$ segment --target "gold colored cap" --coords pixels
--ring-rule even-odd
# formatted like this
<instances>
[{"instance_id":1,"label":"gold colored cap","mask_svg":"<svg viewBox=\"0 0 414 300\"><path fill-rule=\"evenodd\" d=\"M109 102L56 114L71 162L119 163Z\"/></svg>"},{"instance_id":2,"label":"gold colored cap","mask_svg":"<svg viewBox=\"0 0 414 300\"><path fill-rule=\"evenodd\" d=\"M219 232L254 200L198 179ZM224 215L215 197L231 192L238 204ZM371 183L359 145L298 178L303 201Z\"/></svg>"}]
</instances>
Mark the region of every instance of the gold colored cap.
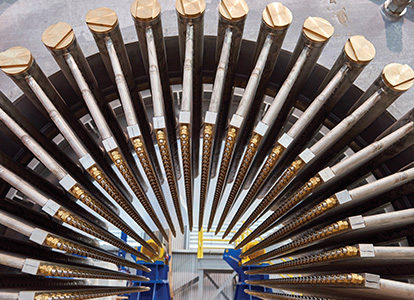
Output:
<instances>
[{"instance_id":1,"label":"gold colored cap","mask_svg":"<svg viewBox=\"0 0 414 300\"><path fill-rule=\"evenodd\" d=\"M303 27L303 32L306 36L308 38L312 41L317 42L324 42L330 39L333 34L334 31L334 27L326 20L322 18L318 17L308 17L305 21Z\"/></svg>"},{"instance_id":2,"label":"gold colored cap","mask_svg":"<svg viewBox=\"0 0 414 300\"><path fill-rule=\"evenodd\" d=\"M382 77L387 86L394 90L403 92L407 90L413 86L414 82L414 73L413 69L409 66L396 63L393 63L386 65L382 72Z\"/></svg>"},{"instance_id":3,"label":"gold colored cap","mask_svg":"<svg viewBox=\"0 0 414 300\"><path fill-rule=\"evenodd\" d=\"M71 26L67 23L63 22L60 22L50 26L43 32L42 37L42 41L47 48L54 50L61 50L66 48L71 45L75 38L75 35Z\"/></svg>"},{"instance_id":4,"label":"gold colored cap","mask_svg":"<svg viewBox=\"0 0 414 300\"><path fill-rule=\"evenodd\" d=\"M264 22L270 27L276 29L280 29L288 26L291 24L293 17L291 11L286 7L280 3L278 2L274 2L269 4L268 4L264 10L262 16Z\"/></svg>"},{"instance_id":5,"label":"gold colored cap","mask_svg":"<svg viewBox=\"0 0 414 300\"><path fill-rule=\"evenodd\" d=\"M242 19L246 17L249 9L247 3L243 0L222 0L219 4L219 12L222 17L228 20L232 21L236 21Z\"/></svg>"},{"instance_id":6,"label":"gold colored cap","mask_svg":"<svg viewBox=\"0 0 414 300\"><path fill-rule=\"evenodd\" d=\"M206 5L205 1L203 0L177 0L176 3L176 9L179 14L186 17L190 17L192 18L200 16L205 11Z\"/></svg>"},{"instance_id":7,"label":"gold colored cap","mask_svg":"<svg viewBox=\"0 0 414 300\"><path fill-rule=\"evenodd\" d=\"M131 13L132 15L135 19L144 20L148 20L148 21L152 20L156 18L160 15L161 11L160 3L156 0L135 0L132 4L130 8Z\"/></svg>"},{"instance_id":8,"label":"gold colored cap","mask_svg":"<svg viewBox=\"0 0 414 300\"><path fill-rule=\"evenodd\" d=\"M349 38L344 47L344 50L347 56L353 61L359 63L367 63L371 61L375 56L375 48L372 43L367 40L364 36L356 35Z\"/></svg>"},{"instance_id":9,"label":"gold colored cap","mask_svg":"<svg viewBox=\"0 0 414 300\"><path fill-rule=\"evenodd\" d=\"M6 74L11 75L16 75L24 72L31 66L33 59L31 52L27 48L21 47L12 47L5 51L0 54L0 67Z\"/></svg>"},{"instance_id":10,"label":"gold colored cap","mask_svg":"<svg viewBox=\"0 0 414 300\"><path fill-rule=\"evenodd\" d=\"M90 30L97 33L106 33L110 31L115 27L118 22L117 14L112 10L108 8L103 7L88 11L86 18L86 22Z\"/></svg>"}]
</instances>

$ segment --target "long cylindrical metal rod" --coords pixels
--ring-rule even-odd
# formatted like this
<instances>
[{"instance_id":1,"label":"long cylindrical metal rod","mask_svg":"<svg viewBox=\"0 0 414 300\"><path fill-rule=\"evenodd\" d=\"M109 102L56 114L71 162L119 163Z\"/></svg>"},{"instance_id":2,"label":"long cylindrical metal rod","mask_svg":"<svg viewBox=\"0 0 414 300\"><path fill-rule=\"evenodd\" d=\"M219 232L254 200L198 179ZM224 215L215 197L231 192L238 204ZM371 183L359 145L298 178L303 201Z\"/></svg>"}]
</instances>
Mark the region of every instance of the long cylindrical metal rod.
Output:
<instances>
[{"instance_id":1,"label":"long cylindrical metal rod","mask_svg":"<svg viewBox=\"0 0 414 300\"><path fill-rule=\"evenodd\" d=\"M396 189L400 186L410 181L414 180L414 169L412 168L405 171L396 173L348 191L349 190L344 190L333 195L309 209L299 214L285 223L283 227L270 235L263 240L265 244L270 241L273 243L279 241L294 231L296 231L310 222L315 223L315 221L329 214L330 215L338 214L345 210L349 210L359 205L363 205L366 201L387 192L392 189ZM271 227L259 226L241 243L237 247L239 249L255 238L269 229Z\"/></svg>"},{"instance_id":2,"label":"long cylindrical metal rod","mask_svg":"<svg viewBox=\"0 0 414 300\"><path fill-rule=\"evenodd\" d=\"M287 116L287 105L291 106L291 103L306 81L324 47L333 33L333 27L326 21L320 18L315 18L309 17L305 22L303 28L302 35L295 49L296 52L300 52L289 74L274 99L271 106L256 127L253 133L237 174L227 201L216 230L216 234L219 232L232 206L238 195L245 178L255 158L257 153L261 151L265 152L267 149L261 149L263 143L266 144L266 140L273 140L281 126L281 124Z\"/></svg>"},{"instance_id":3,"label":"long cylindrical metal rod","mask_svg":"<svg viewBox=\"0 0 414 300\"><path fill-rule=\"evenodd\" d=\"M242 126L243 121L255 94L258 85L273 41L270 36L268 36L263 46L262 51L257 61L257 63L250 77L235 115L232 117L225 142L225 146L221 161L218 177L208 224L207 231L210 230L224 189L229 167L237 139L238 132Z\"/></svg>"},{"instance_id":4,"label":"long cylindrical metal rod","mask_svg":"<svg viewBox=\"0 0 414 300\"><path fill-rule=\"evenodd\" d=\"M344 47L342 52L325 78L319 88L317 94L321 93L336 75L344 65L348 66L349 70L347 75L343 82L331 97L330 101L321 109L317 115L313 116L313 122L310 122L301 132L299 138L295 139L290 151L285 153L283 161L279 161L279 167L274 170L267 181L267 182L258 196L263 197L272 185L272 181L276 181L279 177L284 169L289 166L287 164L293 160L305 146L308 141L308 137L313 135L321 124L343 96L352 85L354 81L375 56L375 48L365 37L358 35L349 38Z\"/></svg>"},{"instance_id":5,"label":"long cylindrical metal rod","mask_svg":"<svg viewBox=\"0 0 414 300\"><path fill-rule=\"evenodd\" d=\"M102 151L76 117L71 114L69 109L60 95L39 67L28 49L21 47L13 47L0 54L0 64L3 71L14 81L30 100L33 104L37 106L49 119L49 115L39 99L34 89L30 84L28 79L32 78L32 84L37 85L37 89L40 93L39 87L56 108L60 115L64 118L74 131L93 158L98 161L101 166L117 185L124 197L129 198L129 194L113 170L107 163ZM30 122L8 101L2 97L2 107L11 117L19 123L22 128L38 141L47 152L67 170L84 186L89 190L103 203L114 212L119 213L119 209L84 175L76 164L49 139L45 138L36 127ZM14 72L8 65L17 63L19 60L19 72ZM26 61L23 63L20 57L26 57ZM77 147L82 154L85 150Z\"/></svg>"},{"instance_id":6,"label":"long cylindrical metal rod","mask_svg":"<svg viewBox=\"0 0 414 300\"><path fill-rule=\"evenodd\" d=\"M257 43L257 57L255 65L238 106L236 112L231 118L225 141L225 146L221 162L210 216L208 226L208 231L210 230L218 207L220 202L227 178L230 165L234 159L233 154L236 148L244 148L244 137L248 136L253 125L248 123L254 123L260 110L262 99L263 85L267 85L269 79L274 67L284 39L292 19L292 15L288 8L279 3L270 3L263 12L262 23Z\"/></svg>"},{"instance_id":7,"label":"long cylindrical metal rod","mask_svg":"<svg viewBox=\"0 0 414 300\"><path fill-rule=\"evenodd\" d=\"M292 21L292 15L290 11L280 3L274 2L267 5L263 12L261 26L256 44L255 53L253 59L253 63L255 65L264 42L267 36L270 35L276 40L270 53L264 70L249 111L245 118L248 122L244 122L243 127L239 132L237 142L231 162L227 178L228 183L232 181L237 170L238 166L249 140L252 131L256 123L263 104L263 99L270 79L276 64L284 37Z\"/></svg>"},{"instance_id":8,"label":"long cylindrical metal rod","mask_svg":"<svg viewBox=\"0 0 414 300\"><path fill-rule=\"evenodd\" d=\"M186 53L187 49L188 35L187 30L192 30L192 66L193 64L192 73L192 104L190 108L191 114L191 147L192 165L190 165L194 177L198 176L199 170L200 134L202 123L203 82L202 77L204 45L204 13L206 5L204 0L177 0L175 5L177 16L179 41L180 57L182 65L185 68ZM183 93L185 88L183 83Z\"/></svg>"},{"instance_id":9,"label":"long cylindrical metal rod","mask_svg":"<svg viewBox=\"0 0 414 300\"><path fill-rule=\"evenodd\" d=\"M146 29L146 37L148 48L148 55L150 75L151 89L153 104L154 116L153 120L155 133L166 175L169 187L176 213L181 232L184 233L184 224L181 211L181 206L178 187L174 169L172 154L168 138L168 128L166 127L165 116L163 105L163 97L161 85L161 80L158 65L156 48L153 33L151 28Z\"/></svg>"},{"instance_id":10,"label":"long cylindrical metal rod","mask_svg":"<svg viewBox=\"0 0 414 300\"><path fill-rule=\"evenodd\" d=\"M127 252L139 256L143 255L141 253L107 231L98 227L95 225L73 213L69 210L60 205L39 192L36 188L0 164L0 178L2 179L27 196L37 204L41 206L43 211L54 218L82 231L87 233L111 244ZM146 261L152 261L148 257ZM150 252L152 248L148 245Z\"/></svg>"},{"instance_id":11,"label":"long cylindrical metal rod","mask_svg":"<svg viewBox=\"0 0 414 300\"><path fill-rule=\"evenodd\" d=\"M65 299L69 297L73 297L76 299L84 299L82 300L104 297L114 296L122 294L127 294L145 292L150 290L150 288L145 286L123 287L107 287L97 286L92 288L89 285L88 288L80 288L80 287L75 290L71 289L66 290L61 288L59 289L55 289L52 291L41 291L43 290L35 291L20 291L18 300L24 295L25 299L34 300L42 300L55 299L60 300Z\"/></svg>"},{"instance_id":12,"label":"long cylindrical metal rod","mask_svg":"<svg viewBox=\"0 0 414 300\"><path fill-rule=\"evenodd\" d=\"M127 50L123 40L117 15L113 10L106 8L98 8L88 12L86 16L86 22L93 36L106 69L109 77L116 86L116 79L106 45L106 38L110 38L112 42L118 58L131 97L134 110L137 117L137 121L149 153L156 172L161 180L163 179L161 169L157 159L152 137L151 132L152 131L147 113L145 104L138 90ZM98 103L102 111L108 120L109 124L116 139L129 164L133 169L143 188L146 189L144 183L139 176L141 176L135 164L132 154L128 152L129 148L125 139L123 130L116 120L111 108L103 96L98 86L93 74L83 67L87 63L83 56L77 55L77 61L80 66L89 85L94 93L95 97L99 96ZM79 46L76 52L72 54L74 55L81 51Z\"/></svg>"},{"instance_id":13,"label":"long cylindrical metal rod","mask_svg":"<svg viewBox=\"0 0 414 300\"><path fill-rule=\"evenodd\" d=\"M122 196L122 192L118 188L111 178L105 174L100 166L98 166L83 144L80 139L71 127L59 112L52 102L38 83L33 77L29 75L26 80L34 93L47 112L48 112L52 120L76 153L82 165L85 169L94 179L111 196L144 230L148 234L156 240L159 244L159 241L142 219L136 210L130 202ZM45 30L47 31L49 38L51 34L49 29Z\"/></svg>"},{"instance_id":14,"label":"long cylindrical metal rod","mask_svg":"<svg viewBox=\"0 0 414 300\"><path fill-rule=\"evenodd\" d=\"M297 166L291 167L282 174L283 167L291 156L295 153L291 162L301 149L301 144L305 144L311 135L309 131L310 127L317 128L316 124L327 111L335 105L367 64L373 59L375 51L371 43L361 36L354 36L349 39L345 45L342 53L335 63L337 72L330 77L331 79L325 86L321 92L289 130L288 132L282 135L270 153L238 210L232 220L224 236L226 236L234 226L254 200L269 179L273 177L274 169L282 163L283 165L278 168L278 174L282 177L274 178L274 182L281 182L281 178L288 173L288 179L284 180L283 184L277 185L280 193L290 182L301 168L303 164L302 160L294 160ZM361 53L365 55L363 60L355 62L353 56L363 51L369 52L369 54ZM351 50L348 49L354 44L359 45Z\"/></svg>"},{"instance_id":15,"label":"long cylindrical metal rod","mask_svg":"<svg viewBox=\"0 0 414 300\"><path fill-rule=\"evenodd\" d=\"M357 237L358 235L365 237L362 233L368 233L374 236L376 232L380 232L382 230L389 230L411 224L414 216L414 209L406 209L404 210L379 214L364 217L358 216L347 218L316 230L308 230L292 239L292 241L271 251L257 257L245 263L249 265L255 264L262 261L275 258L290 253L296 252L301 249L308 247L317 243L325 242L340 236L343 239L350 240L353 235Z\"/></svg>"},{"instance_id":16,"label":"long cylindrical metal rod","mask_svg":"<svg viewBox=\"0 0 414 300\"><path fill-rule=\"evenodd\" d=\"M22 142L45 166L59 181L62 186L79 201L89 206L89 207L108 221L122 230L143 245L150 247L143 239L118 216L108 209L103 205L87 191L61 167L61 165L57 162L46 152L42 146L31 137L10 117L0 108L0 119Z\"/></svg>"},{"instance_id":17,"label":"long cylindrical metal rod","mask_svg":"<svg viewBox=\"0 0 414 300\"><path fill-rule=\"evenodd\" d=\"M314 254L312 253L296 259L275 264L271 266L257 268L246 272L251 275L256 274L271 274L283 272L296 273L302 272L307 273L318 273L336 270L352 270L357 272L362 269L366 271L375 270L382 267L387 267L395 265L400 266L412 263L414 259L414 247L375 246L372 244L358 244L353 246L346 246L332 249Z\"/></svg>"},{"instance_id":18,"label":"long cylindrical metal rod","mask_svg":"<svg viewBox=\"0 0 414 300\"><path fill-rule=\"evenodd\" d=\"M226 129L229 117L232 95L233 97L233 85L240 52L243 32L245 23L249 9L247 3L243 0L236 1L228 0L221 0L218 6L219 18L217 34L216 51L216 61L219 65L225 42L228 37L227 31L231 31L231 43L230 55L223 85L224 85L222 94L216 102L219 107L217 113L214 131L215 131L213 138L216 143L213 142L211 154L211 160L210 173L211 177L215 177L217 172L217 168L220 156L222 142L225 138ZM214 101L212 98L210 104Z\"/></svg>"},{"instance_id":19,"label":"long cylindrical metal rod","mask_svg":"<svg viewBox=\"0 0 414 300\"><path fill-rule=\"evenodd\" d=\"M370 160L375 158L393 146L393 144L413 134L414 122L408 122L407 124L399 129L380 140L371 144L354 154L333 166L324 169L311 178L300 188L291 194L289 198L281 203L281 206L262 223L259 230L261 230L268 227L302 201L310 194L309 191L313 193L325 185L330 185L349 175ZM272 201L274 195L279 193L276 185L263 200L266 204ZM230 241L234 241L243 231L244 229L238 231Z\"/></svg>"},{"instance_id":20,"label":"long cylindrical metal rod","mask_svg":"<svg viewBox=\"0 0 414 300\"><path fill-rule=\"evenodd\" d=\"M334 159L361 133L384 112L387 107L400 95L406 91L412 86L414 79L414 72L409 66L394 63L386 65L380 75L366 91L356 102L347 113L348 116L358 116L353 113L358 109L361 114L364 110L369 109L369 113L364 113L363 117L358 118L356 124L354 119L349 119L347 116L347 121L342 123L348 131L339 138L335 138L335 134L337 134L338 130L329 133L314 145L312 149L305 149L298 155L310 158L289 185L280 193L279 198L282 199L287 197L291 193L301 186L307 179L313 175L315 169L321 169ZM376 93L380 93L380 97L379 101L367 101ZM318 155L313 156L312 151L319 152ZM350 128L346 126L353 124ZM397 79L396 74L399 74Z\"/></svg>"},{"instance_id":21,"label":"long cylindrical metal rod","mask_svg":"<svg viewBox=\"0 0 414 300\"><path fill-rule=\"evenodd\" d=\"M117 168L148 213L153 221L164 237L168 236L163 227L151 204L145 194L140 183L143 179L135 176L140 172L138 171L134 172L130 164L132 159L128 159L131 155L128 148L119 144L120 139L116 140L107 124L94 95L87 81L70 51L64 51L60 50L63 54L64 59L83 97L96 124L100 123L102 126L98 126L103 142L104 148ZM104 33L118 27L114 26L117 22L117 16L110 10L104 8L94 10L89 12L86 18L89 27L94 34L97 42L106 36ZM112 21L116 23L106 24L108 26L101 25L99 20L107 22ZM106 27L103 34L101 26ZM77 48L71 51L81 51ZM130 120L132 112L130 113L128 119ZM122 133L121 140L125 138ZM115 29L114 36L117 33ZM134 160L133 165L136 165ZM107 15L105 18L105 12Z\"/></svg>"},{"instance_id":22,"label":"long cylindrical metal rod","mask_svg":"<svg viewBox=\"0 0 414 300\"><path fill-rule=\"evenodd\" d=\"M123 280L129 280L148 281L150 278L138 275L134 275L92 266L82 266L57 263L53 262L21 257L8 252L0 251L0 264L19 269L23 273L40 276L63 277L86 278L116 279Z\"/></svg>"},{"instance_id":23,"label":"long cylindrical metal rod","mask_svg":"<svg viewBox=\"0 0 414 300\"><path fill-rule=\"evenodd\" d=\"M0 210L0 224L1 224L13 230L30 238L30 240L40 245L45 245L55 249L62 250L68 254L76 254L106 261L127 266L149 272L148 268L107 252L100 249L96 249L82 244L69 239L64 238L54 234L35 227L29 224L24 220ZM140 258L147 258L144 256Z\"/></svg>"},{"instance_id":24,"label":"long cylindrical metal rod","mask_svg":"<svg viewBox=\"0 0 414 300\"><path fill-rule=\"evenodd\" d=\"M347 73L348 69L345 65L335 76L332 80L317 98L313 101L309 107L293 126L278 141L276 145L273 149L267 160L271 160L272 163L266 162L256 179L240 206L226 230L223 237L227 236L248 208L252 203L256 197L258 192L265 182L269 173L276 167L276 165L281 158L284 152L289 151L289 145L300 133L300 129L304 129L312 120L312 118L325 103L341 83ZM288 179L290 180L294 177L295 173L302 161L298 161L297 166L291 167L285 171L281 178L276 182L275 187L279 181L284 185L288 183ZM280 183L278 187L280 191L283 187Z\"/></svg>"},{"instance_id":25,"label":"long cylindrical metal rod","mask_svg":"<svg viewBox=\"0 0 414 300\"><path fill-rule=\"evenodd\" d=\"M139 41L139 45L145 71L149 77L150 75L149 51L146 31L150 28L153 33L156 52L156 56L160 76L163 106L165 114L165 120L168 134L168 138L171 150L175 175L177 179L181 179L181 173L179 161L179 157L176 132L177 128L177 110L171 90L168 73L168 68L161 16L161 8L158 0L135 0L130 7L130 11L135 23L135 27Z\"/></svg>"},{"instance_id":26,"label":"long cylindrical metal rod","mask_svg":"<svg viewBox=\"0 0 414 300\"><path fill-rule=\"evenodd\" d=\"M179 118L179 130L181 145L182 162L187 209L189 228L192 232L193 224L193 194L194 178L196 175L193 171L193 166L194 160L198 161L198 157L193 157L193 148L194 137L192 137L192 127L193 117L192 113L193 97L194 53L194 30L193 25L189 23L186 30L185 57L183 69L183 88L181 106Z\"/></svg>"},{"instance_id":27,"label":"long cylindrical metal rod","mask_svg":"<svg viewBox=\"0 0 414 300\"><path fill-rule=\"evenodd\" d=\"M106 46L116 80L117 85L128 126L127 128L128 134L137 153L140 162L149 181L170 229L175 232L175 230L164 196L159 180L156 174L156 169L152 159L149 157L148 148L142 135L141 134L141 130L138 125L137 117L135 113L129 90L116 52L111 38L108 36L106 39Z\"/></svg>"},{"instance_id":28,"label":"long cylindrical metal rod","mask_svg":"<svg viewBox=\"0 0 414 300\"><path fill-rule=\"evenodd\" d=\"M229 60L231 51L231 45L233 33L229 27L226 31L225 38L223 42L221 54L215 77L211 99L208 111L206 113L204 121L204 126L202 150L202 164L200 183L199 219L198 227L200 231L203 226L204 213L207 194L209 187L213 155L214 147L215 142L221 144L221 140L217 140L213 137L218 136L217 128L219 110L225 87L226 76L229 64Z\"/></svg>"}]
</instances>

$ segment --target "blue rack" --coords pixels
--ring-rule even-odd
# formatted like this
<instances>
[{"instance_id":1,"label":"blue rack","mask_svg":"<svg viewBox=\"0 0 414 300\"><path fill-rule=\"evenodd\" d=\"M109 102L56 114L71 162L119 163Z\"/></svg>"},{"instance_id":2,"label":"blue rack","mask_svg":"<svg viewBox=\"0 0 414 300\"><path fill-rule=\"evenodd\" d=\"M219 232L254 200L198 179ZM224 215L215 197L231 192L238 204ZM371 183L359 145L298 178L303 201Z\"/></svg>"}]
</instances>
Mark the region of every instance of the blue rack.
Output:
<instances>
[{"instance_id":1,"label":"blue rack","mask_svg":"<svg viewBox=\"0 0 414 300\"><path fill-rule=\"evenodd\" d=\"M258 280L269 279L269 275L246 275L243 271L252 270L261 267L269 265L270 264L265 264L249 266L242 266L240 257L241 249L236 250L234 249L225 249L223 255L223 259L237 272L238 276L238 282L236 286L236 290L234 300L260 300L259 298L249 295L244 292L245 289L258 291L265 292L272 292L272 289L258 286L252 286L244 282L247 280Z\"/></svg>"},{"instance_id":2,"label":"blue rack","mask_svg":"<svg viewBox=\"0 0 414 300\"><path fill-rule=\"evenodd\" d=\"M145 282L137 281L132 282L133 286L147 286L151 288L151 290L147 292L135 293L130 295L130 300L171 300L170 291L168 277L169 266L161 261L157 261L153 263L147 263L143 261L137 261L138 264L145 265L152 270L149 272L138 270L136 274L148 277L150 280Z\"/></svg>"},{"instance_id":3,"label":"blue rack","mask_svg":"<svg viewBox=\"0 0 414 300\"><path fill-rule=\"evenodd\" d=\"M129 300L171 300L170 290L168 278L169 266L162 261L156 261L153 263L148 263L144 261L140 260L136 262L151 269L150 273L141 270L137 270L136 275L146 276L151 280L145 282L137 281L132 281L132 286L145 286L150 288L150 290L146 292L134 293L130 294ZM126 254L124 250L119 249L118 255L125 258ZM127 236L123 231L121 234L121 239L125 241L127 240ZM136 256L131 255L134 260L136 260Z\"/></svg>"}]
</instances>

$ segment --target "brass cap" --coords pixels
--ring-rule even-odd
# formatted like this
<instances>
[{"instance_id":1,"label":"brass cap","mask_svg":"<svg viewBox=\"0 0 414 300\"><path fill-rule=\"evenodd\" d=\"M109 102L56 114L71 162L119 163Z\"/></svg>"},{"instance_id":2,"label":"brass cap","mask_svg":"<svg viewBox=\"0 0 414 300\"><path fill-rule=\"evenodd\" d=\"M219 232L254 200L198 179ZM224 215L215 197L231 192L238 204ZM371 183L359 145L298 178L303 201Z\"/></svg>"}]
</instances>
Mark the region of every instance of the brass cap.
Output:
<instances>
[{"instance_id":1,"label":"brass cap","mask_svg":"<svg viewBox=\"0 0 414 300\"><path fill-rule=\"evenodd\" d=\"M177 0L176 3L176 11L181 15L185 17L195 18L196 17L200 16L205 11L206 5L205 1L203 0Z\"/></svg>"},{"instance_id":2,"label":"brass cap","mask_svg":"<svg viewBox=\"0 0 414 300\"><path fill-rule=\"evenodd\" d=\"M132 4L130 8L131 13L133 17L133 18L145 21L149 21L154 19L158 17L159 16L161 12L161 8L159 2L156 0L135 0Z\"/></svg>"},{"instance_id":3,"label":"brass cap","mask_svg":"<svg viewBox=\"0 0 414 300\"><path fill-rule=\"evenodd\" d=\"M344 47L344 50L347 56L353 61L359 63L367 63L371 61L375 56L375 48L372 43L367 40L364 36L356 35L349 38Z\"/></svg>"},{"instance_id":4,"label":"brass cap","mask_svg":"<svg viewBox=\"0 0 414 300\"><path fill-rule=\"evenodd\" d=\"M396 63L393 63L386 65L382 72L382 77L387 86L394 90L398 91L403 92L407 90L413 86L414 82L414 73L413 69L409 66Z\"/></svg>"},{"instance_id":5,"label":"brass cap","mask_svg":"<svg viewBox=\"0 0 414 300\"><path fill-rule=\"evenodd\" d=\"M249 9L247 3L243 0L222 0L219 4L219 12L222 17L228 20L232 21L236 21L242 19L246 17Z\"/></svg>"},{"instance_id":6,"label":"brass cap","mask_svg":"<svg viewBox=\"0 0 414 300\"><path fill-rule=\"evenodd\" d=\"M108 8L103 7L88 11L86 18L86 22L90 30L97 33L106 33L110 31L117 25L118 21L117 14L112 10Z\"/></svg>"},{"instance_id":7,"label":"brass cap","mask_svg":"<svg viewBox=\"0 0 414 300\"><path fill-rule=\"evenodd\" d=\"M333 34L334 31L334 27L326 20L322 18L318 17L308 17L305 21L303 27L303 32L306 36L308 38L312 41L317 42L324 42L330 39Z\"/></svg>"},{"instance_id":8,"label":"brass cap","mask_svg":"<svg viewBox=\"0 0 414 300\"><path fill-rule=\"evenodd\" d=\"M60 22L50 26L43 32L42 37L42 41L47 48L54 50L61 50L66 48L71 45L75 38L75 35L71 26L67 23L63 22Z\"/></svg>"},{"instance_id":9,"label":"brass cap","mask_svg":"<svg viewBox=\"0 0 414 300\"><path fill-rule=\"evenodd\" d=\"M21 47L12 47L5 51L0 54L0 67L6 74L11 75L16 75L24 72L31 66L33 59L31 52L27 48Z\"/></svg>"},{"instance_id":10,"label":"brass cap","mask_svg":"<svg viewBox=\"0 0 414 300\"><path fill-rule=\"evenodd\" d=\"M270 27L274 29L281 29L287 27L291 24L293 17L291 11L286 7L280 3L278 2L274 2L269 4L268 4L264 10L262 16L264 22Z\"/></svg>"}]
</instances>

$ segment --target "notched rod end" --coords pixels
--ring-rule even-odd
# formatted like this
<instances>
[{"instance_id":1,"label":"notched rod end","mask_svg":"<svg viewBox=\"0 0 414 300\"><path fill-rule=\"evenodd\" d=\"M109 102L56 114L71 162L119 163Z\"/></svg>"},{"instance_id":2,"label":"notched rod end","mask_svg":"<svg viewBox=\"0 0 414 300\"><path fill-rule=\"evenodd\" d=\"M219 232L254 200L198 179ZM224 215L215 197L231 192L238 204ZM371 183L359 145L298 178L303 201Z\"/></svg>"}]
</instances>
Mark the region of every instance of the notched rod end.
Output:
<instances>
[{"instance_id":1,"label":"notched rod end","mask_svg":"<svg viewBox=\"0 0 414 300\"><path fill-rule=\"evenodd\" d=\"M117 26L118 22L118 18L116 12L111 9L104 7L99 8L95 9L89 11L86 16L86 21L87 25L92 32L97 33L107 33L113 30Z\"/></svg>"},{"instance_id":2,"label":"notched rod end","mask_svg":"<svg viewBox=\"0 0 414 300\"><path fill-rule=\"evenodd\" d=\"M411 88L414 83L414 73L413 69L409 66L396 63L391 63L384 67L382 73L382 77L386 85L393 90L400 92L404 92Z\"/></svg>"},{"instance_id":3,"label":"notched rod end","mask_svg":"<svg viewBox=\"0 0 414 300\"><path fill-rule=\"evenodd\" d=\"M33 57L31 52L26 48L18 46L19 47L14 47L10 48L5 51L0 53L0 67L4 73L10 76L17 75L23 73L29 69L33 62Z\"/></svg>"},{"instance_id":4,"label":"notched rod end","mask_svg":"<svg viewBox=\"0 0 414 300\"><path fill-rule=\"evenodd\" d=\"M230 21L238 21L243 19L247 16L249 9L247 3L243 0L222 0L219 4L218 11L219 9L219 14L224 18Z\"/></svg>"},{"instance_id":5,"label":"notched rod end","mask_svg":"<svg viewBox=\"0 0 414 300\"><path fill-rule=\"evenodd\" d=\"M177 0L176 3L176 10L178 14L186 18L194 18L198 17L204 13L206 6L206 4L204 0Z\"/></svg>"},{"instance_id":6,"label":"notched rod end","mask_svg":"<svg viewBox=\"0 0 414 300\"><path fill-rule=\"evenodd\" d=\"M353 62L361 64L368 64L375 56L376 52L375 48L372 43L367 40L364 36L360 35L356 35L349 38L344 47L344 51L348 58Z\"/></svg>"},{"instance_id":7,"label":"notched rod end","mask_svg":"<svg viewBox=\"0 0 414 300\"><path fill-rule=\"evenodd\" d=\"M54 50L63 50L67 48L72 44L75 39L75 35L72 27L68 23L62 22L57 23L50 26L43 32L42 37L42 41L45 46L49 49L53 51Z\"/></svg>"},{"instance_id":8,"label":"notched rod end","mask_svg":"<svg viewBox=\"0 0 414 300\"><path fill-rule=\"evenodd\" d=\"M292 23L293 17L291 11L285 6L278 2L274 2L267 5L263 12L262 17L263 22L269 27L276 30L283 29L287 27Z\"/></svg>"},{"instance_id":9,"label":"notched rod end","mask_svg":"<svg viewBox=\"0 0 414 300\"><path fill-rule=\"evenodd\" d=\"M131 15L132 15L134 19L136 19L140 21L150 21L155 19L160 15L161 11L160 3L156 0L135 0L132 4L130 8Z\"/></svg>"},{"instance_id":10,"label":"notched rod end","mask_svg":"<svg viewBox=\"0 0 414 300\"><path fill-rule=\"evenodd\" d=\"M302 31L304 35L310 40L314 42L317 42L322 43L328 41L332 36L334 32L334 27L326 20L322 18L318 17L309 17L305 20Z\"/></svg>"}]
</instances>

